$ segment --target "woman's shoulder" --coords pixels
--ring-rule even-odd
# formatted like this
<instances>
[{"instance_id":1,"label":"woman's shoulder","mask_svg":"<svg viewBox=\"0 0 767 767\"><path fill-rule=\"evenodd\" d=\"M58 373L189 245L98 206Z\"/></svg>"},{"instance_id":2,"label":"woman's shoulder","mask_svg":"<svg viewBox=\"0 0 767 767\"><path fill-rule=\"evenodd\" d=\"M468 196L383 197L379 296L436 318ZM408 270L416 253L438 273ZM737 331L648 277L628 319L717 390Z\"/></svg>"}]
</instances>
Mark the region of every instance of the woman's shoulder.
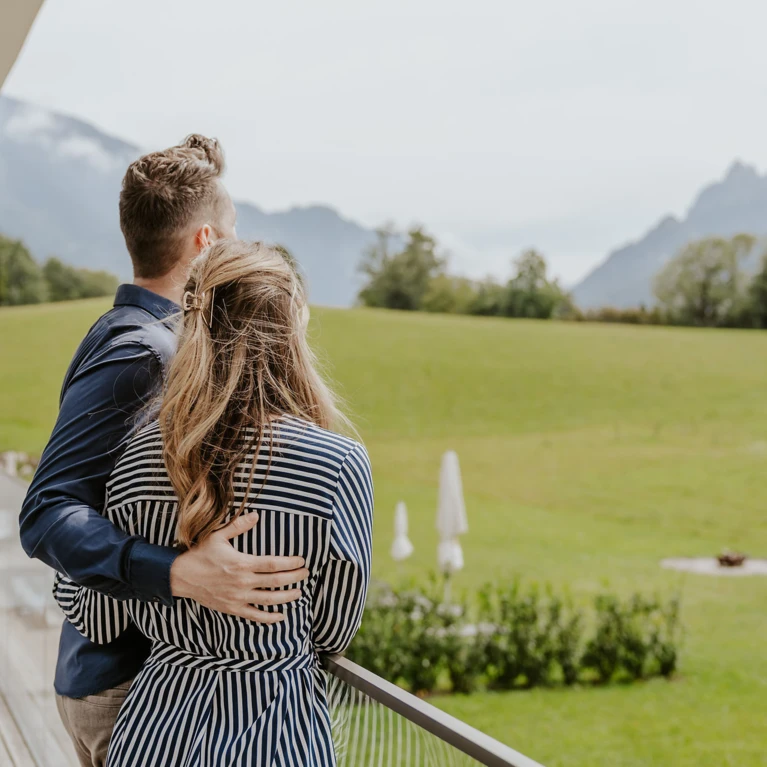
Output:
<instances>
[{"instance_id":1,"label":"woman's shoulder","mask_svg":"<svg viewBox=\"0 0 767 767\"><path fill-rule=\"evenodd\" d=\"M367 454L364 445L351 437L330 430L308 421L291 416L284 416L273 424L272 430L275 450L280 451L299 451L334 466L339 472L350 457L359 456L361 460L368 462Z\"/></svg>"},{"instance_id":2,"label":"woman's shoulder","mask_svg":"<svg viewBox=\"0 0 767 767\"><path fill-rule=\"evenodd\" d=\"M322 488L322 496L332 507L332 513L336 518L366 520L371 516L373 507L373 481L370 461L364 445L352 438L299 419L284 417L272 426L275 436L275 449L281 469L293 460L304 476L312 475L317 486Z\"/></svg>"}]
</instances>

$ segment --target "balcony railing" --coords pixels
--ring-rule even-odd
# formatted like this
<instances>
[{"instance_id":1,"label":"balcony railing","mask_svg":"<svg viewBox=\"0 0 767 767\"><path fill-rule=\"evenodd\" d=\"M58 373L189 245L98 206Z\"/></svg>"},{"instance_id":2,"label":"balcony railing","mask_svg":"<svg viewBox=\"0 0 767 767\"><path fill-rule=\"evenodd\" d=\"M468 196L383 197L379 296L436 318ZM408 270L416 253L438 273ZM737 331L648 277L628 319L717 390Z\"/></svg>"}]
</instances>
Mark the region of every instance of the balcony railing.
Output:
<instances>
[{"instance_id":1,"label":"balcony railing","mask_svg":"<svg viewBox=\"0 0 767 767\"><path fill-rule=\"evenodd\" d=\"M328 688L339 767L377 766L454 767L461 765L486 765L490 767L542 767L529 758L341 656L331 656L324 659L323 664L329 678Z\"/></svg>"}]
</instances>

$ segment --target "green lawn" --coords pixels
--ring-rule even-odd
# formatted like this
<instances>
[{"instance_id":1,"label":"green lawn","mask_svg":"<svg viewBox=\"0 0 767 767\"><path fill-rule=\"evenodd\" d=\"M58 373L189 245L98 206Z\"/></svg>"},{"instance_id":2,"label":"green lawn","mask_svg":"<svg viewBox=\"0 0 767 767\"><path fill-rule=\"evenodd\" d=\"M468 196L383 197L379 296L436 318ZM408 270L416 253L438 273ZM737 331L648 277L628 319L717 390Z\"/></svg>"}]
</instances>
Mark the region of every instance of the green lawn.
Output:
<instances>
[{"instance_id":1,"label":"green lawn","mask_svg":"<svg viewBox=\"0 0 767 767\"><path fill-rule=\"evenodd\" d=\"M582 600L606 586L619 591L682 591L686 635L679 678L623 687L437 697L433 702L551 767L693 766L766 765L767 705L767 579L717 579L663 572L657 562L665 556L710 555L727 546L767 556L767 333L526 322L369 311L315 310L312 332L368 446L374 464L377 505L375 574L392 580L428 572L435 562L434 512L440 455L452 447L461 458L470 527L464 546L466 567L457 584L470 588L490 578L516 574L566 587ZM40 452L55 416L60 380L78 340L107 303L95 302L0 310L0 447ZM401 568L387 558L394 506L401 498L408 503L416 554Z\"/></svg>"}]
</instances>

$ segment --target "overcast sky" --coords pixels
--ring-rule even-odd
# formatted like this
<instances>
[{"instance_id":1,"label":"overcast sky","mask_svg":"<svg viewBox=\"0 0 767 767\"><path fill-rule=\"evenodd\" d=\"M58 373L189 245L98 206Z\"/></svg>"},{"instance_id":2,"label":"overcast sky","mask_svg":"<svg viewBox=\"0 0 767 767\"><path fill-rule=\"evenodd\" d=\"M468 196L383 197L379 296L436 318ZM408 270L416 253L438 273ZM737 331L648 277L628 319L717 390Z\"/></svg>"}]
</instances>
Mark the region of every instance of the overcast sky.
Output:
<instances>
[{"instance_id":1,"label":"overcast sky","mask_svg":"<svg viewBox=\"0 0 767 767\"><path fill-rule=\"evenodd\" d=\"M506 273L509 260L524 246L538 245L567 284L577 280L614 247L639 236L665 213L683 214L699 187L721 176L736 157L767 168L767 44L767 4L753 0L217 0L47 0L5 89L6 93L84 118L105 130L149 149L171 144L194 130L221 138L229 160L228 183L234 194L272 211L296 204L324 203L365 224L422 222L454 252L454 268L473 275Z\"/></svg>"}]
</instances>

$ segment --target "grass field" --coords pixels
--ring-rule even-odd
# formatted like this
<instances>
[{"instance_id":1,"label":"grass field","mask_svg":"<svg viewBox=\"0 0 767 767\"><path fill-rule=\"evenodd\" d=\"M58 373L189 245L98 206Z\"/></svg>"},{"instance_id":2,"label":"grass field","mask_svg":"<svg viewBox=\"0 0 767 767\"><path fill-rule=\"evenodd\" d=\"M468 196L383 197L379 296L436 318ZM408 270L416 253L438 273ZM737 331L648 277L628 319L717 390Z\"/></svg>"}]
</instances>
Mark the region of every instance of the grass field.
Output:
<instances>
[{"instance_id":1,"label":"grass field","mask_svg":"<svg viewBox=\"0 0 767 767\"><path fill-rule=\"evenodd\" d=\"M349 404L374 463L377 502L375 575L392 580L428 572L435 560L434 516L439 459L444 449L456 448L461 459L471 531L465 538L466 567L457 584L469 588L491 578L516 574L568 588L582 600L606 586L618 591L682 592L686 634L680 673L673 682L657 681L625 687L528 692L435 698L435 703L551 767L728 766L750 767L767 763L767 578L718 579L662 572L657 561L666 556L713 555L726 546L767 555L767 333L547 323L361 311L315 310L312 334ZM77 341L107 304L96 302L0 310L0 447L40 452L55 417L59 384ZM394 504L401 498L408 503L416 555L401 568L387 558Z\"/></svg>"}]
</instances>

